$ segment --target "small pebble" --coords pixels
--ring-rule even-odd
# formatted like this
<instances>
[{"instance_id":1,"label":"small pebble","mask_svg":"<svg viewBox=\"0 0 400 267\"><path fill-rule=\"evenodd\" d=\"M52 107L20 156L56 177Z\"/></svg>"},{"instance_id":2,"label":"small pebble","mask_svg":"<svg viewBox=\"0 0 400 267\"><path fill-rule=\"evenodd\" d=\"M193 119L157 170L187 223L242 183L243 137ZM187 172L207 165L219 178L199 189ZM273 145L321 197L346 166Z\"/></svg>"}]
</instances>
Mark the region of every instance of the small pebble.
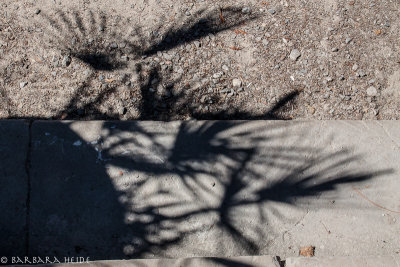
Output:
<instances>
[{"instance_id":1,"label":"small pebble","mask_svg":"<svg viewBox=\"0 0 400 267\"><path fill-rule=\"evenodd\" d=\"M250 8L249 7L245 7L242 9L242 13L245 14L246 14L250 13Z\"/></svg>"},{"instance_id":2,"label":"small pebble","mask_svg":"<svg viewBox=\"0 0 400 267\"><path fill-rule=\"evenodd\" d=\"M72 58L69 56L64 56L62 61L62 65L65 67L67 67L71 64Z\"/></svg>"},{"instance_id":3,"label":"small pebble","mask_svg":"<svg viewBox=\"0 0 400 267\"><path fill-rule=\"evenodd\" d=\"M76 141L72 144L75 146L81 146L82 144L83 143L79 140Z\"/></svg>"},{"instance_id":4,"label":"small pebble","mask_svg":"<svg viewBox=\"0 0 400 267\"><path fill-rule=\"evenodd\" d=\"M290 54L289 57L291 60L296 61L301 55L300 51L297 49L293 49Z\"/></svg>"},{"instance_id":5,"label":"small pebble","mask_svg":"<svg viewBox=\"0 0 400 267\"><path fill-rule=\"evenodd\" d=\"M232 83L233 87L240 87L242 84L241 80L236 78L232 80Z\"/></svg>"},{"instance_id":6,"label":"small pebble","mask_svg":"<svg viewBox=\"0 0 400 267\"><path fill-rule=\"evenodd\" d=\"M218 79L224 74L220 72L216 73L213 75L213 78Z\"/></svg>"},{"instance_id":7,"label":"small pebble","mask_svg":"<svg viewBox=\"0 0 400 267\"><path fill-rule=\"evenodd\" d=\"M377 89L374 87L372 86L368 88L367 91L367 95L370 96L376 96L377 94Z\"/></svg>"},{"instance_id":8,"label":"small pebble","mask_svg":"<svg viewBox=\"0 0 400 267\"><path fill-rule=\"evenodd\" d=\"M277 12L276 11L275 9L269 9L268 12L273 15Z\"/></svg>"},{"instance_id":9,"label":"small pebble","mask_svg":"<svg viewBox=\"0 0 400 267\"><path fill-rule=\"evenodd\" d=\"M20 86L21 89L27 85L29 83L27 82L20 82L19 86Z\"/></svg>"},{"instance_id":10,"label":"small pebble","mask_svg":"<svg viewBox=\"0 0 400 267\"><path fill-rule=\"evenodd\" d=\"M40 9L36 9L34 13L37 15L42 11Z\"/></svg>"},{"instance_id":11,"label":"small pebble","mask_svg":"<svg viewBox=\"0 0 400 267\"><path fill-rule=\"evenodd\" d=\"M365 77L366 75L366 73L364 71L360 70L359 70L357 74L358 77Z\"/></svg>"}]
</instances>

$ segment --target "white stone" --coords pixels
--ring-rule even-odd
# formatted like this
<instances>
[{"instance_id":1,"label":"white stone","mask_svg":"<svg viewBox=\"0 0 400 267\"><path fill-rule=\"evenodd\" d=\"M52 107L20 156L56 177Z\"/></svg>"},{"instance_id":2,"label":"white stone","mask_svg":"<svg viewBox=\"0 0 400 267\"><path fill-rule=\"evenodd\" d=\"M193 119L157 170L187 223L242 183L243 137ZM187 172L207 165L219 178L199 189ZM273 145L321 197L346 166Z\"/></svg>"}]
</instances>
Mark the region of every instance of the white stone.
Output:
<instances>
[{"instance_id":1,"label":"white stone","mask_svg":"<svg viewBox=\"0 0 400 267\"><path fill-rule=\"evenodd\" d=\"M291 60L296 61L301 55L300 51L297 49L293 49L290 54L289 56Z\"/></svg>"},{"instance_id":2,"label":"white stone","mask_svg":"<svg viewBox=\"0 0 400 267\"><path fill-rule=\"evenodd\" d=\"M368 88L367 91L367 95L370 96L376 96L377 94L377 89L374 87L372 86Z\"/></svg>"},{"instance_id":3,"label":"white stone","mask_svg":"<svg viewBox=\"0 0 400 267\"><path fill-rule=\"evenodd\" d=\"M233 87L240 87L242 85L242 81L239 79L236 78L232 80L232 83Z\"/></svg>"}]
</instances>

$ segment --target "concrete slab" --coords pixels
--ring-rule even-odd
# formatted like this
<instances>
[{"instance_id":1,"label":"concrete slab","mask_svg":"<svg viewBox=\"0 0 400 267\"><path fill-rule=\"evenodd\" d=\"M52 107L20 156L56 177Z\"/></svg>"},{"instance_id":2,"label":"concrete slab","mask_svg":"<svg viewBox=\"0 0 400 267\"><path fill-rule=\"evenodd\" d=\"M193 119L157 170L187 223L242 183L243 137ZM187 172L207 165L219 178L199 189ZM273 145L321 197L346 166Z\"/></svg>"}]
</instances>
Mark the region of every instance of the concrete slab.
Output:
<instances>
[{"instance_id":1,"label":"concrete slab","mask_svg":"<svg viewBox=\"0 0 400 267\"><path fill-rule=\"evenodd\" d=\"M391 255L400 251L400 241L395 233L400 232L400 225L396 211L400 210L399 178L400 162L400 123L396 121L384 122L299 121L207 122L192 121L182 122L35 122L32 127L32 182L30 232L30 253L36 256L86 256L93 260L139 258L260 255L278 255L282 258L297 256L299 246L314 245L316 256L336 256Z\"/></svg>"},{"instance_id":2,"label":"concrete slab","mask_svg":"<svg viewBox=\"0 0 400 267\"><path fill-rule=\"evenodd\" d=\"M28 189L28 178L25 167L25 163L27 156L29 137L29 125L23 121L0 121L0 257L6 257L14 255L25 255L26 243L26 205Z\"/></svg>"},{"instance_id":3,"label":"concrete slab","mask_svg":"<svg viewBox=\"0 0 400 267\"><path fill-rule=\"evenodd\" d=\"M338 257L316 258L305 258L301 257L291 258L286 259L285 267L318 267L322 266L327 267L340 267L344 266L349 267L357 267L361 266L366 267L383 267L392 266L396 267L400 266L400 255L396 256L377 256L371 257L367 256L361 257Z\"/></svg>"}]
</instances>

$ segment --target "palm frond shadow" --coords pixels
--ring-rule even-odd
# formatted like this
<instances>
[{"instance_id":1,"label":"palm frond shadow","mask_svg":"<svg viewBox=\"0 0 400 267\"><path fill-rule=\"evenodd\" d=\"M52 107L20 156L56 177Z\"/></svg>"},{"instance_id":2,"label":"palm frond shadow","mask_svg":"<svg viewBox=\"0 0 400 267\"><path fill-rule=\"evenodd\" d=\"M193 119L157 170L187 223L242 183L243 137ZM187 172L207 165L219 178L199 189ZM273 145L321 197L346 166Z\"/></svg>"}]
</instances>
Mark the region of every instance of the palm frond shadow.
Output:
<instances>
[{"instance_id":1,"label":"palm frond shadow","mask_svg":"<svg viewBox=\"0 0 400 267\"><path fill-rule=\"evenodd\" d=\"M61 146L57 157L66 157L56 163L44 158L42 164L47 164L46 172L74 169L80 179L69 179L66 186L58 191L36 196L39 200L48 196L47 202L71 201L71 197L79 200L80 208L65 205L55 212L73 224L67 229L73 234L61 244L46 237L47 233L57 236L61 230L47 223L46 219L32 213L32 220L44 221L45 226L41 238L40 233L31 234L38 240L31 250L32 255L49 255L39 249L45 243L50 245L53 254L88 256L92 259L115 259L174 255L174 250L181 250L191 256L208 256L223 255L228 245L238 254L252 255L261 253L269 236L276 230L267 226L270 219L288 220L275 204L286 204L295 207L304 207L300 200L319 197L326 193L334 193L336 188L351 183L359 183L392 172L391 170L365 171L353 168L362 155L354 155L345 149L339 152L331 152L298 140L307 140L307 130L299 131L295 123L289 124L285 123L216 121L169 123L158 122L156 126L147 122L119 123L103 122L100 138L93 144L89 142L80 150ZM109 70L127 67L120 57L126 55L138 61L134 71L139 74L142 99L139 105L141 119L158 119L163 118L154 114L154 97L149 90L150 86L155 87L166 79L155 66L147 69L148 77L141 76L145 63L139 61L144 56L167 50L181 43L172 40L192 41L200 36L228 29L251 18L235 17L239 10L227 10L226 25L214 25L209 13L199 13L200 20L179 29L168 29L160 40L146 40L140 28L134 27L135 40L118 36L116 32L107 32L117 40L118 47L112 47L97 39L97 31L107 31L107 20L105 16L90 14L90 26L86 27L78 13L73 13L72 18L59 11L60 20L54 20L51 16L45 17L62 35L50 37L61 41L60 49L98 70ZM265 119L283 119L278 115L280 110L297 96L299 92L295 91L285 97L264 116L255 117L240 111L232 111L236 118ZM105 114L96 108L117 86L111 85L82 109L96 113L95 118L116 119L118 114ZM79 117L80 94L91 86L92 75L79 89L62 112L71 119ZM59 123L58 133L65 140L75 140L81 137L69 127L74 123ZM200 239L221 236L221 242L215 242L215 247L202 249ZM111 172L112 167L119 170L127 175L128 179L118 179ZM183 95L173 95L172 103L187 101ZM218 114L205 114L205 118L223 118L227 113L223 112ZM54 183L50 174L43 173L42 177L50 176L42 185ZM320 208L316 202L310 202L307 208ZM63 45L74 39L76 46ZM178 111L184 107L179 105L174 107ZM48 137L43 134L45 144Z\"/></svg>"},{"instance_id":2,"label":"palm frond shadow","mask_svg":"<svg viewBox=\"0 0 400 267\"><path fill-rule=\"evenodd\" d=\"M270 216L277 217L283 221L287 220L273 204L280 203L296 206L304 199L319 197L325 193L332 193L338 187L365 181L392 171L382 170L374 172L362 171L343 168L343 165L358 161L362 157L352 155L347 149L334 153L327 153L322 149L298 145L276 147L275 143L283 143L293 137L289 133L291 127L284 124L276 124L265 127L249 123L217 122L191 123L181 123L174 134L161 127L159 132L148 130L145 124L124 128L123 124L116 129L109 132L105 139L130 133L132 137L122 138L115 138L115 142L104 145L101 152L119 168L130 171L146 178L119 192L126 201L123 209L134 216L138 220L129 224L132 229L141 229L140 233L135 233L134 238L135 242L125 245L132 249L124 256L141 257L154 254L158 255L194 236L205 231L225 233L226 238L219 245L222 252L225 242L234 243L244 255L256 255L262 251L260 246L268 236L274 234L274 229L265 229ZM191 247L190 255L210 255L210 251L206 252ZM174 136L173 141L165 143L156 140L170 134ZM308 204L307 209L320 208L317 203ZM252 220L243 229L243 221L250 216ZM106 123L103 128L110 129L111 125ZM312 159L305 159L305 155L313 155ZM146 223L140 222L144 217L149 219ZM118 153L123 149L126 153ZM193 226L187 226L192 221Z\"/></svg>"},{"instance_id":3,"label":"palm frond shadow","mask_svg":"<svg viewBox=\"0 0 400 267\"><path fill-rule=\"evenodd\" d=\"M56 11L56 16L44 14L44 18L50 26L47 35L48 42L51 46L61 50L63 54L68 55L90 66L95 72L86 78L65 107L54 118L61 118L74 119L78 118L91 119L118 119L121 114L101 111L98 107L107 100L108 95L113 94L120 85L116 84L104 84L105 89L88 103L81 104L86 92L91 88L96 77L96 71L112 71L120 69L128 70L140 77L139 81L140 101L138 105L139 119L164 120L173 117L183 117L188 114L199 119L224 119L228 118L245 119L282 119L283 117L277 115L277 109L282 107L279 103L274 109L261 116L255 116L249 113L234 109L216 112L203 112L199 114L188 104L192 102L193 96L184 94L186 90L174 91L174 86L180 82L181 77L173 78L170 72L164 73L157 67L145 62L144 58L161 52L165 52L177 46L194 41L210 34L216 34L230 29L257 18L259 16L252 14L243 15L240 8L223 8L224 24L220 22L219 15L220 10L200 10L190 18L177 18L183 21L183 26L177 27L173 26L164 29L162 24L154 27L151 32L158 32L159 36L145 34L141 26L132 26L130 30L116 26L101 12L96 14L89 10L86 20L77 10L67 14L60 10ZM283 96L281 103L285 104L295 99L299 92L294 91L288 95ZM165 95L159 96L149 89L163 87ZM135 67L130 66L127 60L135 63Z\"/></svg>"}]
</instances>

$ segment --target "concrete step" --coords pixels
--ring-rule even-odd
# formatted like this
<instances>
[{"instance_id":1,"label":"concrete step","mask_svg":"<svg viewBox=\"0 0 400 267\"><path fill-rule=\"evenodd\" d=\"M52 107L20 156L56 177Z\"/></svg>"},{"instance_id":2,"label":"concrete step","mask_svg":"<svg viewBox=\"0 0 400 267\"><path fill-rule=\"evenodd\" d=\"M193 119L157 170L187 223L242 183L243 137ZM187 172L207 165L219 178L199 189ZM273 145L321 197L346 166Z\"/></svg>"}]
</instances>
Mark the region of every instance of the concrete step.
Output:
<instances>
[{"instance_id":1,"label":"concrete step","mask_svg":"<svg viewBox=\"0 0 400 267\"><path fill-rule=\"evenodd\" d=\"M351 267L361 267L359 266L368 267L380 267L391 266L396 267L400 266L400 254L395 256L379 256L349 257L341 257L313 258L295 257L286 259L285 263L285 267L344 267L342 266Z\"/></svg>"},{"instance_id":2,"label":"concrete step","mask_svg":"<svg viewBox=\"0 0 400 267\"><path fill-rule=\"evenodd\" d=\"M163 266L174 267L211 267L228 266L251 267L281 267L279 260L276 257L267 255L261 256L251 256L229 257L197 257L189 258L167 259L146 259L124 260L99 261L83 263L76 263L72 265L69 263L54 264L51 266L60 267L100 267L104 266L127 267L131 266L136 267L159 267ZM50 265L38 265L43 267Z\"/></svg>"},{"instance_id":3,"label":"concrete step","mask_svg":"<svg viewBox=\"0 0 400 267\"><path fill-rule=\"evenodd\" d=\"M183 258L177 259L147 259L125 260L121 260L101 261L76 263L72 265L69 263L54 264L50 266L57 267L66 267L70 266L79 267L92 267L111 266L126 267L130 266L145 267L167 266L172 267L218 267L222 266L226 267L230 266L235 267L239 266L244 267L344 267L357 267L361 266L366 267L396 267L400 266L400 255L393 256L355 257L330 257L322 258L314 257L310 258L304 257L292 257L282 261L274 256L265 255L261 256L222 257ZM51 265L38 265L42 267Z\"/></svg>"},{"instance_id":4,"label":"concrete step","mask_svg":"<svg viewBox=\"0 0 400 267\"><path fill-rule=\"evenodd\" d=\"M400 198L400 121L188 121L184 122L36 121L31 125L21 121L0 121L0 251L2 256L57 257L89 257L90 261L144 258L221 257L259 255L278 255L284 259L297 256L301 246L315 246L315 257L321 257L397 255L400 251L399 224Z\"/></svg>"}]
</instances>

